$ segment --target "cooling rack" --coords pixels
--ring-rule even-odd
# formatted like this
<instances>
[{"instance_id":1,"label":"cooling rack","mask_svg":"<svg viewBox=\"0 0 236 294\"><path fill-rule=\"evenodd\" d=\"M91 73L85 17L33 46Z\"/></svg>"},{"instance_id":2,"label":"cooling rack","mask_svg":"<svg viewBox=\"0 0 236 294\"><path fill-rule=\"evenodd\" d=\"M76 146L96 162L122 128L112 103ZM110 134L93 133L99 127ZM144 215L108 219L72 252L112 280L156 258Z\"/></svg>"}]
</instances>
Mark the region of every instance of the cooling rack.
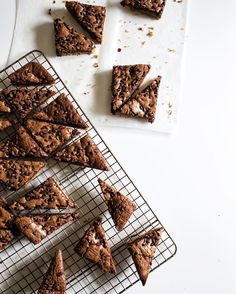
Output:
<instances>
[{"instance_id":1,"label":"cooling rack","mask_svg":"<svg viewBox=\"0 0 236 294\"><path fill-rule=\"evenodd\" d=\"M30 52L0 72L0 89L11 87L8 75L30 61L36 61L43 65L56 80L55 85L47 87L55 91L54 100L62 92L68 97L90 128L78 135L81 137L88 133L97 145L111 167L110 171L106 172L88 168L83 168L73 165L54 161L49 159L47 166L32 180L17 192L10 192L0 187L0 195L4 196L7 200L11 200L35 187L51 176L58 181L63 190L76 204L81 215L80 220L75 223L66 225L46 238L39 245L34 245L22 236L15 239L5 250L0 253L0 285L1 293L8 294L17 293L36 293L42 280L42 278L48 267L56 248L60 248L63 252L64 263L67 280L67 294L82 293L121 293L139 281L138 275L131 257L125 245L130 237L141 234L156 226L162 226L164 230L160 244L153 260L152 271L173 257L177 250L174 242L145 200L89 120L43 53L37 50ZM105 274L96 266L81 258L74 251L74 247L87 228L89 223L98 215L102 217L104 229L116 263L117 275ZM102 196L98 181L98 177L113 185L123 193L130 196L135 202L138 207L123 230L117 233ZM7 131L5 135L1 137L0 141L11 134L22 122L18 121L14 128Z\"/></svg>"}]
</instances>

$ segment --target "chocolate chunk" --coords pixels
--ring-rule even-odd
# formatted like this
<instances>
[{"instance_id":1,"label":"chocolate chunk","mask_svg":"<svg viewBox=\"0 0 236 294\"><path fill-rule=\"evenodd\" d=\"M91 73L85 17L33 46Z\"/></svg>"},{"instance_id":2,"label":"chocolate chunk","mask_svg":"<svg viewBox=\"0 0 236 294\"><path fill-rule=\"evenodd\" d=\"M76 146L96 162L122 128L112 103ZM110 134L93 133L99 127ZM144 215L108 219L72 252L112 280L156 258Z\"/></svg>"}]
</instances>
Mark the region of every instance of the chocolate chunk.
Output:
<instances>
[{"instance_id":1,"label":"chocolate chunk","mask_svg":"<svg viewBox=\"0 0 236 294\"><path fill-rule=\"evenodd\" d=\"M55 41L56 51L57 56L72 55L78 55L82 53L86 53L91 54L95 46L94 45L93 41L84 35L75 31L73 28L61 20L61 19L58 18L54 20L55 37Z\"/></svg>"},{"instance_id":2,"label":"chocolate chunk","mask_svg":"<svg viewBox=\"0 0 236 294\"><path fill-rule=\"evenodd\" d=\"M20 127L12 136L7 138L7 139L0 143L0 158L15 158L20 157L39 158L47 158L47 155L39 146L29 135L23 127Z\"/></svg>"},{"instance_id":3,"label":"chocolate chunk","mask_svg":"<svg viewBox=\"0 0 236 294\"><path fill-rule=\"evenodd\" d=\"M12 120L4 119L0 118L0 132L7 130L8 128L12 127L12 126L15 122Z\"/></svg>"},{"instance_id":4,"label":"chocolate chunk","mask_svg":"<svg viewBox=\"0 0 236 294\"><path fill-rule=\"evenodd\" d=\"M98 179L103 195L106 201L107 201L108 209L111 215L116 227L118 231L121 231L124 227L136 208L136 206L133 201L129 199L129 198L118 191L113 187L100 179Z\"/></svg>"},{"instance_id":5,"label":"chocolate chunk","mask_svg":"<svg viewBox=\"0 0 236 294\"><path fill-rule=\"evenodd\" d=\"M36 209L56 209L75 208L75 204L66 196L60 188L57 182L53 178L49 178L38 186L16 200L18 201L13 202L10 206L11 209L16 212L20 212L24 210L28 210L30 211Z\"/></svg>"},{"instance_id":6,"label":"chocolate chunk","mask_svg":"<svg viewBox=\"0 0 236 294\"><path fill-rule=\"evenodd\" d=\"M150 69L150 65L144 64L139 64L135 65L115 66L113 68L112 93L112 104L111 109L112 113L115 113L133 94L138 88L149 71Z\"/></svg>"},{"instance_id":7,"label":"chocolate chunk","mask_svg":"<svg viewBox=\"0 0 236 294\"><path fill-rule=\"evenodd\" d=\"M39 121L31 119L30 119L26 121L26 126L31 133L34 138L47 153L50 154L62 145L76 136L80 133L78 130L59 125Z\"/></svg>"},{"instance_id":8,"label":"chocolate chunk","mask_svg":"<svg viewBox=\"0 0 236 294\"><path fill-rule=\"evenodd\" d=\"M157 105L158 91L161 78L159 75L155 80L150 83L145 89L136 95L132 96L132 98L127 101L119 110L120 113L129 116L137 117L146 119L150 122L152 123L155 119L156 109Z\"/></svg>"},{"instance_id":9,"label":"chocolate chunk","mask_svg":"<svg viewBox=\"0 0 236 294\"><path fill-rule=\"evenodd\" d=\"M53 157L55 160L72 163L77 165L104 170L109 170L109 168L108 164L98 148L88 134L81 139L75 142L56 153L57 154Z\"/></svg>"},{"instance_id":10,"label":"chocolate chunk","mask_svg":"<svg viewBox=\"0 0 236 294\"><path fill-rule=\"evenodd\" d=\"M138 272L140 278L143 285L145 285L146 282L152 265L152 261L158 245L161 239L161 235L164 229L160 228L156 228L152 230L151 230L145 234L139 237L135 240L130 243L128 243L128 248L131 254Z\"/></svg>"},{"instance_id":11,"label":"chocolate chunk","mask_svg":"<svg viewBox=\"0 0 236 294\"><path fill-rule=\"evenodd\" d=\"M70 13L81 26L86 30L87 30L93 39L95 43L100 44L102 43L102 40L104 24L106 15L106 8L102 6L98 6L86 4L84 4L74 1L67 2L65 3L66 7Z\"/></svg>"},{"instance_id":12,"label":"chocolate chunk","mask_svg":"<svg viewBox=\"0 0 236 294\"><path fill-rule=\"evenodd\" d=\"M64 270L63 258L61 250L57 249L49 267L48 270L45 275L39 289L37 293L40 294L64 294L66 290L66 278Z\"/></svg>"},{"instance_id":13,"label":"chocolate chunk","mask_svg":"<svg viewBox=\"0 0 236 294\"><path fill-rule=\"evenodd\" d=\"M5 113L10 113L11 111L11 110L7 104L6 103L5 98L4 100L4 95L1 93L4 91L1 91L0 94L0 114Z\"/></svg>"},{"instance_id":14,"label":"chocolate chunk","mask_svg":"<svg viewBox=\"0 0 236 294\"><path fill-rule=\"evenodd\" d=\"M21 118L23 118L27 116L30 112L48 99L56 93L48 89L44 90L31 89L17 89L15 90L3 90L1 93L10 106L12 110L12 112L14 112Z\"/></svg>"},{"instance_id":15,"label":"chocolate chunk","mask_svg":"<svg viewBox=\"0 0 236 294\"><path fill-rule=\"evenodd\" d=\"M81 256L96 264L105 272L110 273L116 273L115 264L111 254L111 250L106 239L105 232L103 228L101 223L101 219L98 217L89 227L85 234L76 246L75 251Z\"/></svg>"},{"instance_id":16,"label":"chocolate chunk","mask_svg":"<svg viewBox=\"0 0 236 294\"><path fill-rule=\"evenodd\" d=\"M5 229L0 229L0 251L2 251L15 237L12 232L11 230Z\"/></svg>"},{"instance_id":17,"label":"chocolate chunk","mask_svg":"<svg viewBox=\"0 0 236 294\"><path fill-rule=\"evenodd\" d=\"M10 79L12 84L15 85L22 85L26 86L35 85L47 85L54 84L55 82L54 78L50 75L48 71L40 64L36 62L29 62L29 63L25 65L10 75L9 78Z\"/></svg>"},{"instance_id":18,"label":"chocolate chunk","mask_svg":"<svg viewBox=\"0 0 236 294\"><path fill-rule=\"evenodd\" d=\"M122 6L126 6L132 9L134 9L149 15L157 19L160 19L162 15L166 2L166 0L122 0L121 3Z\"/></svg>"},{"instance_id":19,"label":"chocolate chunk","mask_svg":"<svg viewBox=\"0 0 236 294\"><path fill-rule=\"evenodd\" d=\"M70 101L65 95L66 94L61 94L60 96L53 101L42 110L37 112L33 115L33 118L39 120L67 126L80 128L84 129L88 127L73 105Z\"/></svg>"},{"instance_id":20,"label":"chocolate chunk","mask_svg":"<svg viewBox=\"0 0 236 294\"><path fill-rule=\"evenodd\" d=\"M41 170L46 164L45 162L39 161L14 160L0 160L0 183L1 183L6 186L9 190L17 190L21 188L23 186Z\"/></svg>"},{"instance_id":21,"label":"chocolate chunk","mask_svg":"<svg viewBox=\"0 0 236 294\"><path fill-rule=\"evenodd\" d=\"M20 216L16 217L16 218L15 222L18 228L29 240L35 244L36 244L40 243L43 239L55 231L65 224L71 222L77 221L79 217L79 213L66 213L64 214L46 214L36 215Z\"/></svg>"}]
</instances>

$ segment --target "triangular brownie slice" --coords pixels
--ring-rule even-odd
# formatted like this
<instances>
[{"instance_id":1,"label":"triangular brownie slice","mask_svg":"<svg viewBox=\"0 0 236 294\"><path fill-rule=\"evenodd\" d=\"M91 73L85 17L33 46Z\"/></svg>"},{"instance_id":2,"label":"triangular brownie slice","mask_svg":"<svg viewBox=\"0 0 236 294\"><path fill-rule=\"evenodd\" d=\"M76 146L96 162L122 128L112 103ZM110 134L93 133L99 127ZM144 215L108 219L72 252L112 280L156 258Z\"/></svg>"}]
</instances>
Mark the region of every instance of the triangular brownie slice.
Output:
<instances>
[{"instance_id":1,"label":"triangular brownie slice","mask_svg":"<svg viewBox=\"0 0 236 294\"><path fill-rule=\"evenodd\" d=\"M75 1L67 1L65 5L69 12L82 27L89 32L95 43L101 44L102 42L103 31L106 14L106 8L102 6L98 6L80 3Z\"/></svg>"},{"instance_id":2,"label":"triangular brownie slice","mask_svg":"<svg viewBox=\"0 0 236 294\"><path fill-rule=\"evenodd\" d=\"M46 164L46 162L41 161L37 161L15 160L0 160L0 183L1 183L6 186L9 190L17 190L21 188L23 186L41 170Z\"/></svg>"},{"instance_id":3,"label":"triangular brownie slice","mask_svg":"<svg viewBox=\"0 0 236 294\"><path fill-rule=\"evenodd\" d=\"M66 290L66 278L64 270L63 258L61 250L57 249L49 267L48 270L44 276L43 280L38 291L38 294L64 294Z\"/></svg>"},{"instance_id":4,"label":"triangular brownie slice","mask_svg":"<svg viewBox=\"0 0 236 294\"><path fill-rule=\"evenodd\" d=\"M156 18L156 19L160 19L162 15L166 2L166 0L148 0L150 1L144 0L122 0L121 3L122 6L126 6L132 9L134 9L144 13L152 16Z\"/></svg>"},{"instance_id":5,"label":"triangular brownie slice","mask_svg":"<svg viewBox=\"0 0 236 294\"><path fill-rule=\"evenodd\" d=\"M43 239L58 229L65 224L71 222L77 221L79 217L79 213L67 213L63 214L44 214L36 215L20 216L16 217L16 218L15 222L18 228L29 240L35 244L36 244L40 243L42 239Z\"/></svg>"},{"instance_id":6,"label":"triangular brownie slice","mask_svg":"<svg viewBox=\"0 0 236 294\"><path fill-rule=\"evenodd\" d=\"M115 113L133 94L138 88L149 71L150 69L150 65L144 64L139 64L135 65L115 66L113 67L112 88L112 104L111 109L112 113Z\"/></svg>"},{"instance_id":7,"label":"triangular brownie slice","mask_svg":"<svg viewBox=\"0 0 236 294\"><path fill-rule=\"evenodd\" d=\"M40 64L36 62L29 62L29 63L25 65L10 75L9 78L10 79L12 84L15 85L22 85L26 86L37 85L45 85L54 84L55 82L54 78L50 75L48 71Z\"/></svg>"},{"instance_id":8,"label":"triangular brownie slice","mask_svg":"<svg viewBox=\"0 0 236 294\"><path fill-rule=\"evenodd\" d=\"M54 124L45 122L43 122L31 119L26 120L26 126L31 133L34 138L40 145L43 149L43 150L49 154L54 151L62 145L76 136L80 133L77 129L68 128L64 126Z\"/></svg>"},{"instance_id":9,"label":"triangular brownie slice","mask_svg":"<svg viewBox=\"0 0 236 294\"><path fill-rule=\"evenodd\" d=\"M76 246L75 251L81 256L96 264L105 272L110 273L116 273L115 265L114 261L112 257L111 250L106 239L105 232L102 226L100 217L98 217L89 227L82 238Z\"/></svg>"},{"instance_id":10,"label":"triangular brownie slice","mask_svg":"<svg viewBox=\"0 0 236 294\"><path fill-rule=\"evenodd\" d=\"M9 128L12 127L15 122L12 120L7 119L3 118L4 119L0 118L0 132L4 131Z\"/></svg>"},{"instance_id":11,"label":"triangular brownie slice","mask_svg":"<svg viewBox=\"0 0 236 294\"><path fill-rule=\"evenodd\" d=\"M6 102L4 98L3 91L4 91L3 89L0 93L0 114L10 113L11 111L10 107L6 104Z\"/></svg>"},{"instance_id":12,"label":"triangular brownie slice","mask_svg":"<svg viewBox=\"0 0 236 294\"><path fill-rule=\"evenodd\" d=\"M39 158L47 158L47 154L40 148L38 144L34 141L23 127L20 127L14 134L2 142L0 144L0 158L15 158L20 157Z\"/></svg>"},{"instance_id":13,"label":"triangular brownie slice","mask_svg":"<svg viewBox=\"0 0 236 294\"><path fill-rule=\"evenodd\" d=\"M68 196L63 193L58 184L53 178L48 178L48 179L35 188L33 189L23 196L17 199L19 200L13 202L10 206L11 209L16 212L20 212L24 210L28 210L30 211L36 209L56 209L75 208L75 204L68 198Z\"/></svg>"},{"instance_id":14,"label":"triangular brownie slice","mask_svg":"<svg viewBox=\"0 0 236 294\"><path fill-rule=\"evenodd\" d=\"M155 80L150 83L145 89L127 101L119 110L120 113L128 116L132 116L146 119L150 122L152 123L155 119L158 95L159 83L160 85L161 77L159 76Z\"/></svg>"},{"instance_id":15,"label":"triangular brownie slice","mask_svg":"<svg viewBox=\"0 0 236 294\"><path fill-rule=\"evenodd\" d=\"M115 189L115 188L103 181L99 178L98 181L105 199L107 201L108 209L111 215L116 227L118 231L121 231L124 227L136 208L136 206L133 201L126 196L125 196Z\"/></svg>"},{"instance_id":16,"label":"triangular brownie slice","mask_svg":"<svg viewBox=\"0 0 236 294\"><path fill-rule=\"evenodd\" d=\"M0 251L4 249L14 238L16 233L14 229L14 216L9 210L9 208L4 198L0 197Z\"/></svg>"},{"instance_id":17,"label":"triangular brownie slice","mask_svg":"<svg viewBox=\"0 0 236 294\"><path fill-rule=\"evenodd\" d=\"M67 126L80 128L84 129L87 128L87 125L77 111L71 102L65 95L66 94L62 94L49 104L43 109L37 112L33 115L33 118L39 120L43 121L50 122Z\"/></svg>"},{"instance_id":18,"label":"triangular brownie slice","mask_svg":"<svg viewBox=\"0 0 236 294\"><path fill-rule=\"evenodd\" d=\"M55 92L51 90L47 89L39 89L41 90L33 89L17 89L15 90L3 90L2 93L5 99L9 104L12 110L12 112L15 112L20 118L24 118L27 115L35 108L36 108L48 99L55 94Z\"/></svg>"},{"instance_id":19,"label":"triangular brownie slice","mask_svg":"<svg viewBox=\"0 0 236 294\"><path fill-rule=\"evenodd\" d=\"M161 239L161 235L164 229L160 228L156 228L146 233L130 243L128 243L128 248L131 254L138 272L140 278L143 285L145 285L146 282L152 265L152 261L158 245Z\"/></svg>"},{"instance_id":20,"label":"triangular brownie slice","mask_svg":"<svg viewBox=\"0 0 236 294\"><path fill-rule=\"evenodd\" d=\"M74 55L78 55L82 53L86 53L88 54L92 53L93 50L95 46L94 45L93 41L91 40L86 36L76 31L70 26L61 20L61 19L58 18L54 20L55 37L55 41L56 51L57 56Z\"/></svg>"},{"instance_id":21,"label":"triangular brownie slice","mask_svg":"<svg viewBox=\"0 0 236 294\"><path fill-rule=\"evenodd\" d=\"M53 158L56 160L60 161L67 162L78 165L107 171L109 168L108 164L98 148L94 142L89 135L85 136L79 140L74 142L70 145L65 147L65 148L58 152L56 154Z\"/></svg>"}]
</instances>

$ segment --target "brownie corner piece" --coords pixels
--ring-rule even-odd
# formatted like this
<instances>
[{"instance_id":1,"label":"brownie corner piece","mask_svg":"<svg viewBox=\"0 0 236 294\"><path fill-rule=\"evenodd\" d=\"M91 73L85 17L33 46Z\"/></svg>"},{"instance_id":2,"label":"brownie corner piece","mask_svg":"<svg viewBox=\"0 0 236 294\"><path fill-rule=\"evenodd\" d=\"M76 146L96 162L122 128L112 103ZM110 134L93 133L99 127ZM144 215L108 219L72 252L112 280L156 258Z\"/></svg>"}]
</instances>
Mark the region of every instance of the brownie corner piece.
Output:
<instances>
[{"instance_id":1,"label":"brownie corner piece","mask_svg":"<svg viewBox=\"0 0 236 294\"><path fill-rule=\"evenodd\" d=\"M82 53L84 53L91 54L95 46L94 42L91 40L86 36L76 31L70 26L59 18L54 19L55 41L56 52L57 56L78 55Z\"/></svg>"},{"instance_id":2,"label":"brownie corner piece","mask_svg":"<svg viewBox=\"0 0 236 294\"><path fill-rule=\"evenodd\" d=\"M10 190L18 190L34 177L46 164L46 162L40 161L18 160L0 160L0 182Z\"/></svg>"},{"instance_id":3,"label":"brownie corner piece","mask_svg":"<svg viewBox=\"0 0 236 294\"><path fill-rule=\"evenodd\" d=\"M129 250L132 257L137 270L141 281L143 285L143 287L146 283L149 273L151 269L152 263L157 247L158 246L160 242L163 229L162 227L158 227L151 230L146 233L145 233L134 240L128 243L128 250Z\"/></svg>"},{"instance_id":4,"label":"brownie corner piece","mask_svg":"<svg viewBox=\"0 0 236 294\"><path fill-rule=\"evenodd\" d=\"M149 15L157 19L160 19L163 13L166 2L166 0L123 0L121 1L121 5L125 7L126 6L130 8L131 9L139 11Z\"/></svg>"},{"instance_id":5,"label":"brownie corner piece","mask_svg":"<svg viewBox=\"0 0 236 294\"><path fill-rule=\"evenodd\" d=\"M106 14L106 7L102 6L92 5L88 4L80 3L76 1L66 1L65 5L67 9L77 22L86 30L87 30L91 37L97 45L102 43L103 31Z\"/></svg>"},{"instance_id":6,"label":"brownie corner piece","mask_svg":"<svg viewBox=\"0 0 236 294\"><path fill-rule=\"evenodd\" d=\"M118 111L119 113L127 116L140 118L145 119L149 122L152 123L154 122L156 114L158 95L160 82L161 80L161 76L159 76L150 83L141 91L135 95L130 98Z\"/></svg>"},{"instance_id":7,"label":"brownie corner piece","mask_svg":"<svg viewBox=\"0 0 236 294\"><path fill-rule=\"evenodd\" d=\"M40 63L32 61L28 63L10 75L9 78L10 79L12 84L14 85L18 85L22 86L22 85L26 86L37 85L50 85L55 83L54 79L49 73Z\"/></svg>"},{"instance_id":8,"label":"brownie corner piece","mask_svg":"<svg viewBox=\"0 0 236 294\"><path fill-rule=\"evenodd\" d=\"M97 264L104 272L113 274L116 273L115 263L112 256L110 247L109 246L105 234L105 232L102 226L100 217L97 217L90 225L84 235L76 246L74 251L80 256L87 259L91 262Z\"/></svg>"},{"instance_id":9,"label":"brownie corner piece","mask_svg":"<svg viewBox=\"0 0 236 294\"><path fill-rule=\"evenodd\" d=\"M66 290L66 278L64 270L63 258L61 250L57 249L52 259L49 267L43 278L43 280L37 293L40 294L64 294Z\"/></svg>"},{"instance_id":10,"label":"brownie corner piece","mask_svg":"<svg viewBox=\"0 0 236 294\"><path fill-rule=\"evenodd\" d=\"M149 64L137 64L133 65L121 65L113 66L112 79L112 84L111 88L112 92L112 98L111 111L114 115L119 109L133 94L138 88L148 73L151 67Z\"/></svg>"}]
</instances>

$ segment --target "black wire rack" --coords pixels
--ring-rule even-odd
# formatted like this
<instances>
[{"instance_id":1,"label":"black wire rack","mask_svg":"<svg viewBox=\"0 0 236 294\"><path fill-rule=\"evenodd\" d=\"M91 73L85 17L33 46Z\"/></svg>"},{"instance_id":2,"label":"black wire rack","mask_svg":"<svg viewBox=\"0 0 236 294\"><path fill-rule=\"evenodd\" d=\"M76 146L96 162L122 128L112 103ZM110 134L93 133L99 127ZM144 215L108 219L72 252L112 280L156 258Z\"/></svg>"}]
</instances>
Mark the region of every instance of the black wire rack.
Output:
<instances>
[{"instance_id":1,"label":"black wire rack","mask_svg":"<svg viewBox=\"0 0 236 294\"><path fill-rule=\"evenodd\" d=\"M46 238L39 245L34 245L22 236L15 239L4 251L0 252L0 285L1 293L7 294L18 293L36 293L42 280L42 278L48 267L56 248L60 248L63 253L64 263L67 279L67 294L82 293L122 293L140 280L131 257L127 249L126 244L130 237L141 234L154 227L162 226L164 230L160 244L153 260L152 271L174 256L177 250L174 242L143 197L100 136L49 62L42 52L35 50L30 52L0 72L0 89L11 88L8 76L23 65L31 61L36 61L43 65L56 80L55 85L47 87L55 91L54 100L62 92L68 97L89 127L86 131L81 133L80 137L88 133L97 145L111 167L110 171L106 172L88 168L83 168L73 165L54 161L49 159L47 166L31 181L17 192L6 191L4 188L0 188L0 194L10 201L32 189L50 177L58 181L63 190L76 204L81 215L80 220L75 223L66 225ZM74 251L75 246L87 228L89 223L98 215L102 216L103 225L116 265L117 273L113 275L104 273L95 265L78 256ZM98 177L113 185L123 193L130 196L136 202L137 208L124 229L118 233L108 212L98 182ZM0 141L11 134L21 124L20 120L13 128L7 131L5 135L1 137Z\"/></svg>"}]
</instances>

